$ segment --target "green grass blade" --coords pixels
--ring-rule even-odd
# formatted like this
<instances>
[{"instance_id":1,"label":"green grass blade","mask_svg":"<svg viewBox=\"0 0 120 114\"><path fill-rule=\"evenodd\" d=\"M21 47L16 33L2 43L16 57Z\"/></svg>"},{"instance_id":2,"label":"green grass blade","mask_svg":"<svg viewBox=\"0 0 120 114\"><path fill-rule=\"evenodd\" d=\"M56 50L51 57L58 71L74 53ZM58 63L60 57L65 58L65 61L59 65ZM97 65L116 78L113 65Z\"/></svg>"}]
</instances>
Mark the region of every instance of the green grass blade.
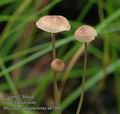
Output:
<instances>
[{"instance_id":1,"label":"green grass blade","mask_svg":"<svg viewBox=\"0 0 120 114\"><path fill-rule=\"evenodd\" d=\"M47 48L43 49L43 50L36 53L32 55L31 56L24 59L18 63L14 65L7 69L8 71L9 72L10 72L28 63L34 60L47 53L51 51L52 49L52 47L50 46ZM72 36L69 37L64 39L56 43L56 48L61 47L59 46L65 45L65 44L70 42L74 40ZM3 75L3 72L0 72L0 76Z\"/></svg>"},{"instance_id":2,"label":"green grass blade","mask_svg":"<svg viewBox=\"0 0 120 114\"><path fill-rule=\"evenodd\" d=\"M85 86L86 90L90 89L92 87L97 84L97 82L101 80L102 79L104 75L103 76L104 72L102 70L99 72L87 81L86 80ZM80 93L80 88L78 88L73 92L72 93L72 94L67 97L62 103L62 110L65 110L73 101L79 97ZM109 74L116 70L116 68L120 67L120 60L117 60L117 61L108 66L106 69L107 74Z\"/></svg>"}]
</instances>

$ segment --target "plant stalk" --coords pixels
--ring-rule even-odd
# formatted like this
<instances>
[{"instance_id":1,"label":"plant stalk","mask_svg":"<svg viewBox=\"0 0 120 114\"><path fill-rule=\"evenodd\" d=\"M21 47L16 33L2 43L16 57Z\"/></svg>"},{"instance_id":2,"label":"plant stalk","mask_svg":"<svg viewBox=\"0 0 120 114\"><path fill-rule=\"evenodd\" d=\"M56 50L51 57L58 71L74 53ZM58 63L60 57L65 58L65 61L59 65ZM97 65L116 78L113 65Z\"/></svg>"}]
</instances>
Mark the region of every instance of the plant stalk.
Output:
<instances>
[{"instance_id":1,"label":"plant stalk","mask_svg":"<svg viewBox=\"0 0 120 114\"><path fill-rule=\"evenodd\" d=\"M83 102L85 89L85 79L87 67L87 43L83 44L85 45L85 51L84 64L83 74L82 79L81 91L81 95L78 106L76 113L76 114L80 114L81 109Z\"/></svg>"},{"instance_id":2,"label":"plant stalk","mask_svg":"<svg viewBox=\"0 0 120 114\"><path fill-rule=\"evenodd\" d=\"M53 70L53 83L54 93L55 101L54 105L57 106L59 107L57 108L60 108L60 104L59 93L57 82L57 72ZM56 54L55 41L55 34L53 33L51 34L52 40L52 48L53 60L56 59ZM61 114L61 113L60 109L56 109L59 111L55 111L58 113L56 114Z\"/></svg>"},{"instance_id":3,"label":"plant stalk","mask_svg":"<svg viewBox=\"0 0 120 114\"><path fill-rule=\"evenodd\" d=\"M56 59L56 54L55 41L55 34L53 33L51 34L52 42L52 50L53 56L53 60Z\"/></svg>"}]
</instances>

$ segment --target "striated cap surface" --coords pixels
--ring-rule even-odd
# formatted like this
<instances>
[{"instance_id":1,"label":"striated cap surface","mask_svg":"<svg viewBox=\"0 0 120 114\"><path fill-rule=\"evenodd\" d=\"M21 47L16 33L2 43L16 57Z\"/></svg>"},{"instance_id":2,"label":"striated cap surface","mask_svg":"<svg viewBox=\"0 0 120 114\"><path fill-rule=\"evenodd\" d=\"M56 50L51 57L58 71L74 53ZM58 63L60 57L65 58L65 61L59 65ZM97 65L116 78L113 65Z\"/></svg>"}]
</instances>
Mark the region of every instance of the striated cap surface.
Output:
<instances>
[{"instance_id":1,"label":"striated cap surface","mask_svg":"<svg viewBox=\"0 0 120 114\"><path fill-rule=\"evenodd\" d=\"M68 20L64 17L59 15L47 15L49 16L45 16L41 18L36 22L36 26L40 29L44 30L44 31L52 33L58 33L64 31L69 31L71 27Z\"/></svg>"},{"instance_id":2,"label":"striated cap surface","mask_svg":"<svg viewBox=\"0 0 120 114\"><path fill-rule=\"evenodd\" d=\"M77 40L81 42L90 42L95 39L96 35L97 37L97 33L96 30L92 27L87 25L83 25L81 26L76 30L74 35L76 39Z\"/></svg>"}]
</instances>

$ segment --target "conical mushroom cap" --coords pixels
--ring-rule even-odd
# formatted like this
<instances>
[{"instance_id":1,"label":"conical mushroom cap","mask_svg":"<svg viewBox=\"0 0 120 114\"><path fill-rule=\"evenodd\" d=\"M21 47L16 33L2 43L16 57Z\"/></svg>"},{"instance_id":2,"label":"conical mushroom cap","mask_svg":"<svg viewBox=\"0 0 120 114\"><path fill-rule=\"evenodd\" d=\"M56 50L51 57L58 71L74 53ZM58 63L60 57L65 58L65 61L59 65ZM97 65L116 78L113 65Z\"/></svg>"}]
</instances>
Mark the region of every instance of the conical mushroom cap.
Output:
<instances>
[{"instance_id":1,"label":"conical mushroom cap","mask_svg":"<svg viewBox=\"0 0 120 114\"><path fill-rule=\"evenodd\" d=\"M58 33L64 31L69 31L71 27L70 26L69 22L65 17L58 15L47 15L49 16L45 16L41 18L36 22L36 26L40 29L41 29L47 32L54 33Z\"/></svg>"},{"instance_id":2,"label":"conical mushroom cap","mask_svg":"<svg viewBox=\"0 0 120 114\"><path fill-rule=\"evenodd\" d=\"M97 35L97 34L96 30L92 27L87 25L83 25L81 26L76 30L74 35L77 40L81 42L90 42L95 39L95 38Z\"/></svg>"}]
</instances>

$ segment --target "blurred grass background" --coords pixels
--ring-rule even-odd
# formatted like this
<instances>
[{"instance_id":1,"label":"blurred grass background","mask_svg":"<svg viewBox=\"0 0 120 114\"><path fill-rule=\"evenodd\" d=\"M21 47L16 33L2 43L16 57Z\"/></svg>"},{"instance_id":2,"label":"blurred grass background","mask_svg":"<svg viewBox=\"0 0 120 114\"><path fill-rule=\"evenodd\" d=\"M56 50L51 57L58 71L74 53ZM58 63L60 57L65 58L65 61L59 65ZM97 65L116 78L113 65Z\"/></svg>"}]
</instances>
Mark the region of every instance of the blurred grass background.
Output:
<instances>
[{"instance_id":1,"label":"blurred grass background","mask_svg":"<svg viewBox=\"0 0 120 114\"><path fill-rule=\"evenodd\" d=\"M62 108L63 114L71 114L75 113L77 107L80 90L79 86L81 82L82 68L84 52L82 54L83 48L82 44L75 41L73 35L75 30L82 24L88 24L94 26L98 32L98 36L95 41L90 44L88 51L88 65L86 85L86 91L85 98L82 111L82 114L120 114L120 59L119 60L120 52L120 0L0 0L0 70L0 96L9 95L20 95L18 94L34 95L38 106L49 106L53 105L52 75L50 67L51 57L51 41L50 34L40 30L36 29L35 23L39 18L45 15L52 14L57 14L62 15L69 19L72 28L70 32L66 32L58 34L56 40L57 54L66 64L66 70L62 73L60 75L59 81L61 81L62 77L67 75L68 79L64 89L62 101ZM13 114L17 113L30 114L53 114L52 111L10 111L0 110L0 114ZM1 110L3 106L4 104L0 103Z\"/></svg>"}]
</instances>

